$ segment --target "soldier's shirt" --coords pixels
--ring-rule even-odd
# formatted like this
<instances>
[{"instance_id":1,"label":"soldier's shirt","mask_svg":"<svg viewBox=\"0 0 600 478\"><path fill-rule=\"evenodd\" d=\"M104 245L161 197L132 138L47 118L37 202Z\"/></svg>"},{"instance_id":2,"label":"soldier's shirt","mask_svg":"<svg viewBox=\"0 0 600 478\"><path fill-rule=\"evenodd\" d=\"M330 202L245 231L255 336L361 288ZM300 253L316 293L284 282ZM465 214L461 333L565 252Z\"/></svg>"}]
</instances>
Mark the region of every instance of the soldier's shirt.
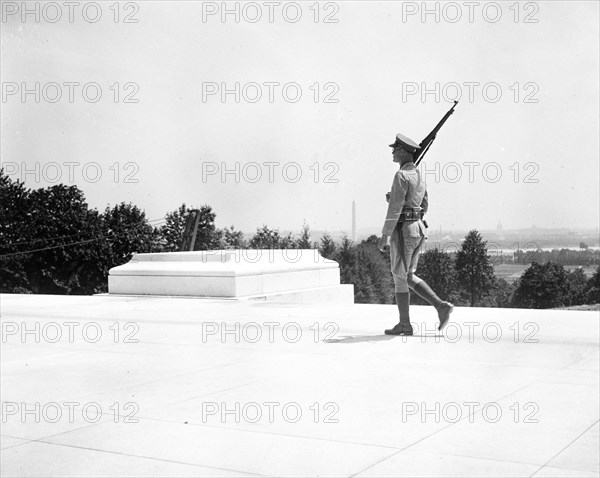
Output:
<instances>
[{"instance_id":1,"label":"soldier's shirt","mask_svg":"<svg viewBox=\"0 0 600 478\"><path fill-rule=\"evenodd\" d=\"M381 233L387 236L391 236L401 215L403 208L421 208L423 213L427 212L428 202L426 186L425 182L421 180L421 176L419 171L413 163L409 162L402 165L394 177L391 190L387 214L383 228Z\"/></svg>"}]
</instances>

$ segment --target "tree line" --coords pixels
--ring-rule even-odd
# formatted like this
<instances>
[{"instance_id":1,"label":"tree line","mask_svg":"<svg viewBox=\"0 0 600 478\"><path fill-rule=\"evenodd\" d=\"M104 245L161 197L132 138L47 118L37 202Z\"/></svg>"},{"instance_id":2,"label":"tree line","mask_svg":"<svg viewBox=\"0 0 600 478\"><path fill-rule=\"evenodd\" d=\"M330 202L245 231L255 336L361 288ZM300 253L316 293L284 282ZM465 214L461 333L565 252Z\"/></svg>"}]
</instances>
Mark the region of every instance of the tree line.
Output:
<instances>
[{"instance_id":1,"label":"tree line","mask_svg":"<svg viewBox=\"0 0 600 478\"><path fill-rule=\"evenodd\" d=\"M580 250L569 249L565 248L559 249L554 249L549 251L539 250L527 250L529 251L519 250L515 251L514 258L514 263L525 264L530 264L534 262L541 263L551 262L562 265L581 265L592 266L600 264L600 251L589 249L586 244L583 248L580 243Z\"/></svg>"},{"instance_id":2,"label":"tree line","mask_svg":"<svg viewBox=\"0 0 600 478\"><path fill-rule=\"evenodd\" d=\"M131 203L121 203L101 211L89 208L82 191L75 186L58 185L32 190L19 181L14 181L0 169L0 292L62 294L90 294L106 292L109 268L129 262L134 252L170 252L179 250L187 217L194 208L183 204L160 219L149 220L143 211ZM545 308L600 302L599 268L589 280L579 268L570 273L559 263L548 261L534 261L514 285L495 276L492 259L487 252L487 244L477 230L468 233L457 252L447 253L434 248L421 254L417 273L444 299L465 306ZM326 232L318 241L313 241L309 226L304 224L299 234L284 234L263 224L249 240L233 226L218 229L215 225L216 214L209 205L199 207L200 220L193 250L244 249L318 249L324 257L337 261L340 266L341 282L354 284L356 303L394 303L393 283L390 268L389 254L383 254L377 249L378 237L374 235L356 245L346 236L337 241ZM410 301L419 304L421 300L414 294Z\"/></svg>"}]
</instances>

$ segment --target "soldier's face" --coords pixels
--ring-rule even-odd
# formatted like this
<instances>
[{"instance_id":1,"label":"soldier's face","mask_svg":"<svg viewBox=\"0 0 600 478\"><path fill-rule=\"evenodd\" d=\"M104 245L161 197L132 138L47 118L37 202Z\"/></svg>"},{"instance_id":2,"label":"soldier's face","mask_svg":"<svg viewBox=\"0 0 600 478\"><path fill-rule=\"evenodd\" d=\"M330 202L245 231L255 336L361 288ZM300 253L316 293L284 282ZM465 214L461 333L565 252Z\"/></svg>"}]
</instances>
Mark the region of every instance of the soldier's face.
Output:
<instances>
[{"instance_id":1,"label":"soldier's face","mask_svg":"<svg viewBox=\"0 0 600 478\"><path fill-rule=\"evenodd\" d=\"M403 148L395 147L392 152L393 156L393 161L398 163L402 161L402 159L406 157L406 152Z\"/></svg>"},{"instance_id":2,"label":"soldier's face","mask_svg":"<svg viewBox=\"0 0 600 478\"><path fill-rule=\"evenodd\" d=\"M401 164L402 165L408 162L413 161L414 158L412 153L400 147L396 147L398 148L394 148L392 152L393 156L393 161Z\"/></svg>"}]
</instances>

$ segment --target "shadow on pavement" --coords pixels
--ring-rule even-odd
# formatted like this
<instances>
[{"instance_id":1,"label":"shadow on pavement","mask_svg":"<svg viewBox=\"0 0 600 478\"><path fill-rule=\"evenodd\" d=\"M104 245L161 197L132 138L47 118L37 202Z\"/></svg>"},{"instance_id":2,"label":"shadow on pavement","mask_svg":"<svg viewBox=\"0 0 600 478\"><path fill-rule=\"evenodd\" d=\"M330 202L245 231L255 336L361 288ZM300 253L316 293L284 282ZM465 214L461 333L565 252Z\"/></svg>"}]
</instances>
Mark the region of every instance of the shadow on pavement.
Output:
<instances>
[{"instance_id":1,"label":"shadow on pavement","mask_svg":"<svg viewBox=\"0 0 600 478\"><path fill-rule=\"evenodd\" d=\"M349 343L370 342L385 341L398 338L404 338L408 340L419 338L430 338L443 337L443 335L419 335L407 336L387 335L382 334L378 335L365 335L345 336L341 338L327 339L323 340L324 343Z\"/></svg>"}]
</instances>

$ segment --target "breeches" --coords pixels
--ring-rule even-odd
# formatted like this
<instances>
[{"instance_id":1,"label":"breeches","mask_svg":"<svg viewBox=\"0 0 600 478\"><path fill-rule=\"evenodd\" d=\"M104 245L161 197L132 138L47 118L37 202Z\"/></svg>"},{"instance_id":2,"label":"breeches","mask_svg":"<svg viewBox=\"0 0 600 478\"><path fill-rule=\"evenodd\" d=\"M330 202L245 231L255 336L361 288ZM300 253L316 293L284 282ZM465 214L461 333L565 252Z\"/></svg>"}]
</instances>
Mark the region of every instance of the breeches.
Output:
<instances>
[{"instance_id":1,"label":"breeches","mask_svg":"<svg viewBox=\"0 0 600 478\"><path fill-rule=\"evenodd\" d=\"M411 286L421 281L415 274L418 262L418 258L420 250L425 240L425 235L424 226L421 221L410 221L403 223L399 222L393 232L390 241L390 249L391 269L396 293L409 292L409 281Z\"/></svg>"}]
</instances>

